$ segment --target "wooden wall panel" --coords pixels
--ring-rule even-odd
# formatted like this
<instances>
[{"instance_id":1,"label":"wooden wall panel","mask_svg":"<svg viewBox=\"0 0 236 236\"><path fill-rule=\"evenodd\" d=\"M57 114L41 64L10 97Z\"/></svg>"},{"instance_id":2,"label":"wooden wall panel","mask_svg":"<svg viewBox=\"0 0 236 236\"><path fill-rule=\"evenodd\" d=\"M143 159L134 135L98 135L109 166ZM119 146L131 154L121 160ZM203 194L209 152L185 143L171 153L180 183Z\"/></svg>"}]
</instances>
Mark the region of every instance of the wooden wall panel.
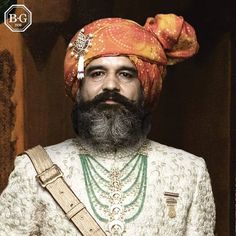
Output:
<instances>
[{"instance_id":1,"label":"wooden wall panel","mask_svg":"<svg viewBox=\"0 0 236 236\"><path fill-rule=\"evenodd\" d=\"M69 17L71 12L71 0L41 1L23 0L17 1L20 2L29 8L33 14L33 22L36 23L50 23L54 22L58 23L60 22L62 23L66 21Z\"/></svg>"},{"instance_id":2,"label":"wooden wall panel","mask_svg":"<svg viewBox=\"0 0 236 236\"><path fill-rule=\"evenodd\" d=\"M231 69L232 73L231 86L231 123L230 121L231 129L231 181L231 212L231 229L234 234L236 234L236 144L236 91L236 66L235 68L236 62L236 28L234 27L233 26L231 33ZM236 8L233 8L233 11L231 11L232 15L231 16L231 26L236 25Z\"/></svg>"},{"instance_id":3,"label":"wooden wall panel","mask_svg":"<svg viewBox=\"0 0 236 236\"><path fill-rule=\"evenodd\" d=\"M54 34L55 30L49 31L45 31L46 27L41 30L39 30L28 35L24 35L25 46L24 55L24 60L27 65L24 70L25 82L25 116L26 124L25 131L26 135L25 142L26 140L25 147L28 148L38 144L45 145L55 144L73 135L72 132L71 123L69 118L72 104L69 98L65 98L63 75L63 64L66 47L64 39L59 35L55 38L50 34ZM36 38L40 35L47 35L47 37L41 37L39 40L45 48L44 49L43 54L40 53L38 45L36 43Z\"/></svg>"},{"instance_id":4,"label":"wooden wall panel","mask_svg":"<svg viewBox=\"0 0 236 236\"><path fill-rule=\"evenodd\" d=\"M23 90L23 73L22 50L22 39L20 33L13 33L1 23L0 28L0 71L0 93L0 130L0 192L6 186L8 177L13 168L13 164L16 153L18 153L24 150L24 112L23 105L24 107Z\"/></svg>"}]
</instances>

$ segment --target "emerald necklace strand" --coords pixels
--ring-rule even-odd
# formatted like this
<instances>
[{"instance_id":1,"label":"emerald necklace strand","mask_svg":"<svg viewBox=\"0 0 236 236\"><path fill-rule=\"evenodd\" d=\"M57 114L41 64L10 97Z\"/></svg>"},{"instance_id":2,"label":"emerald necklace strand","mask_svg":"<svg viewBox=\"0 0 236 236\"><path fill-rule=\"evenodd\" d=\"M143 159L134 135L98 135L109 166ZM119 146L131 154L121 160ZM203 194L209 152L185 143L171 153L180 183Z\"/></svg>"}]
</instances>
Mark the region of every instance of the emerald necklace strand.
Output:
<instances>
[{"instance_id":1,"label":"emerald necklace strand","mask_svg":"<svg viewBox=\"0 0 236 236\"><path fill-rule=\"evenodd\" d=\"M128 223L132 221L139 215L142 210L144 203L146 193L147 175L147 155L143 150L133 155L122 168L118 168L114 165L109 169L97 160L96 158L89 154L80 154L80 158L84 176L86 189L91 206L94 213L99 220L108 224L108 231L113 235L122 235L125 230L125 223Z\"/></svg>"}]
</instances>

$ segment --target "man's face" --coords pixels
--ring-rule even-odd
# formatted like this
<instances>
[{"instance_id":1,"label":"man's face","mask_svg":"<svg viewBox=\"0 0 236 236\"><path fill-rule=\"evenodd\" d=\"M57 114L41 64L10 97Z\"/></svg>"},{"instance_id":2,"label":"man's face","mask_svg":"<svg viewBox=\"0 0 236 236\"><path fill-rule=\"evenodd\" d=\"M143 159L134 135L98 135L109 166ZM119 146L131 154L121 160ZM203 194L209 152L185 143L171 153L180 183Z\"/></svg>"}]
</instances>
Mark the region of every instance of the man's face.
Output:
<instances>
[{"instance_id":1,"label":"man's face","mask_svg":"<svg viewBox=\"0 0 236 236\"><path fill-rule=\"evenodd\" d=\"M136 68L128 58L123 56L116 56L112 57L101 57L90 62L85 69L85 78L83 79L79 94L78 95L78 102L73 110L72 117L75 130L80 138L97 150L104 151L114 151L120 148L130 147L142 141L146 136L149 130L149 121L148 114L144 108L144 99L142 95L140 82L138 79L138 73Z\"/></svg>"},{"instance_id":2,"label":"man's face","mask_svg":"<svg viewBox=\"0 0 236 236\"><path fill-rule=\"evenodd\" d=\"M85 69L85 77L82 84L80 92L81 99L82 97L84 101L91 101L94 97L103 92L108 91L113 91L117 92L132 101L137 102L141 97L141 87L140 82L138 79L138 73L136 68L132 62L128 58L124 56L115 56L111 57L102 57L95 59L89 63ZM116 103L111 99L107 99L105 103L110 104Z\"/></svg>"}]
</instances>

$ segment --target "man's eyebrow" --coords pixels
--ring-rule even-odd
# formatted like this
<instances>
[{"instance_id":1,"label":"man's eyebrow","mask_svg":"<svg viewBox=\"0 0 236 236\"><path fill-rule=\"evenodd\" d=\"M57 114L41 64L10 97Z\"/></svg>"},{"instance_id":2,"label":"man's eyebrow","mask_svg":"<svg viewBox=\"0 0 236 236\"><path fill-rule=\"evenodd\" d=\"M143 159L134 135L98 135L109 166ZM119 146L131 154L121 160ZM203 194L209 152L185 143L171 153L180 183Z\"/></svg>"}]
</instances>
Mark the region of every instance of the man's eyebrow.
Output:
<instances>
[{"instance_id":1,"label":"man's eyebrow","mask_svg":"<svg viewBox=\"0 0 236 236\"><path fill-rule=\"evenodd\" d=\"M85 68L86 75L87 74L88 74L93 71L96 70L107 70L107 67L100 65L92 65ZM124 70L129 71L135 74L137 74L137 72L138 72L136 68L131 66L122 66L118 68L119 71L123 71Z\"/></svg>"},{"instance_id":2,"label":"man's eyebrow","mask_svg":"<svg viewBox=\"0 0 236 236\"><path fill-rule=\"evenodd\" d=\"M123 66L119 68L119 72L120 71L124 70L129 71L133 73L137 74L137 72L138 72L136 68L131 66Z\"/></svg>"},{"instance_id":3,"label":"man's eyebrow","mask_svg":"<svg viewBox=\"0 0 236 236\"><path fill-rule=\"evenodd\" d=\"M93 71L96 70L100 70L98 69L103 70L107 69L103 66L99 65L95 65L93 66L89 66L85 68L85 72L88 74Z\"/></svg>"}]
</instances>

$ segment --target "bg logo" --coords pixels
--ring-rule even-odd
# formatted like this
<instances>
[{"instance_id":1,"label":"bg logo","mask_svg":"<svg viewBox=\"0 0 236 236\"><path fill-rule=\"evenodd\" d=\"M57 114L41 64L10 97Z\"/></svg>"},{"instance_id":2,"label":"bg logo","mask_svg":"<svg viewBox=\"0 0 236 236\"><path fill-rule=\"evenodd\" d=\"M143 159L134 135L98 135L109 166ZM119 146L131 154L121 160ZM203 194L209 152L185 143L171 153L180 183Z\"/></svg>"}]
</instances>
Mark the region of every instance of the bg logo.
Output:
<instances>
[{"instance_id":1,"label":"bg logo","mask_svg":"<svg viewBox=\"0 0 236 236\"><path fill-rule=\"evenodd\" d=\"M24 5L20 4L14 4L5 11L4 16L4 24L13 32L24 32L32 23L32 14L30 10Z\"/></svg>"}]
</instances>

